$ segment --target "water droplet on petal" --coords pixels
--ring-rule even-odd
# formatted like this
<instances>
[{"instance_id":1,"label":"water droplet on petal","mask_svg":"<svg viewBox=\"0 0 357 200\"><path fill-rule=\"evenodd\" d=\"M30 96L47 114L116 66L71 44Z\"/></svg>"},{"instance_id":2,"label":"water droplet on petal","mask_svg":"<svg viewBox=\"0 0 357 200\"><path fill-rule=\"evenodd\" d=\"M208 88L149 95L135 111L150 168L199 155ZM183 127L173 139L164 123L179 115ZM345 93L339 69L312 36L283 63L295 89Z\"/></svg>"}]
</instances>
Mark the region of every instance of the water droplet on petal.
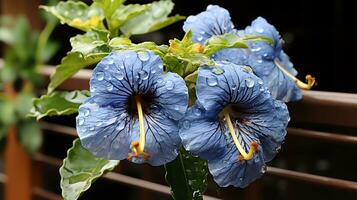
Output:
<instances>
[{"instance_id":1,"label":"water droplet on petal","mask_svg":"<svg viewBox=\"0 0 357 200\"><path fill-rule=\"evenodd\" d=\"M255 47L257 48L252 48L251 51L253 52L257 52L261 50L261 47Z\"/></svg>"},{"instance_id":2,"label":"water droplet on petal","mask_svg":"<svg viewBox=\"0 0 357 200\"><path fill-rule=\"evenodd\" d=\"M102 81L104 78L104 73L102 72L98 72L96 75L97 80Z\"/></svg>"},{"instance_id":3,"label":"water droplet on petal","mask_svg":"<svg viewBox=\"0 0 357 200\"><path fill-rule=\"evenodd\" d=\"M123 74L120 70L117 74L117 79L119 80L123 80L124 76L124 72Z\"/></svg>"},{"instance_id":4,"label":"water droplet on petal","mask_svg":"<svg viewBox=\"0 0 357 200\"><path fill-rule=\"evenodd\" d=\"M262 85L263 83L264 82L260 79L258 79L258 84Z\"/></svg>"},{"instance_id":5,"label":"water droplet on petal","mask_svg":"<svg viewBox=\"0 0 357 200\"><path fill-rule=\"evenodd\" d=\"M156 72L156 70L154 69L150 71L152 72L150 73L155 74Z\"/></svg>"},{"instance_id":6,"label":"water droplet on petal","mask_svg":"<svg viewBox=\"0 0 357 200\"><path fill-rule=\"evenodd\" d=\"M239 181L243 181L243 177L241 177L240 176Z\"/></svg>"},{"instance_id":7,"label":"water droplet on petal","mask_svg":"<svg viewBox=\"0 0 357 200\"><path fill-rule=\"evenodd\" d=\"M202 38L204 37L200 36L196 38L198 39L197 40L200 42L204 39Z\"/></svg>"},{"instance_id":8,"label":"water droplet on petal","mask_svg":"<svg viewBox=\"0 0 357 200\"><path fill-rule=\"evenodd\" d=\"M266 173L267 167L266 165L263 165L261 169L261 173L263 174Z\"/></svg>"},{"instance_id":9,"label":"water droplet on petal","mask_svg":"<svg viewBox=\"0 0 357 200\"><path fill-rule=\"evenodd\" d=\"M85 118L79 118L78 121L78 125L83 125L85 120L83 119Z\"/></svg>"},{"instance_id":10,"label":"water droplet on petal","mask_svg":"<svg viewBox=\"0 0 357 200\"><path fill-rule=\"evenodd\" d=\"M124 122L120 122L118 126L116 128L117 131L120 131L124 129L125 125L125 123Z\"/></svg>"},{"instance_id":11,"label":"water droplet on petal","mask_svg":"<svg viewBox=\"0 0 357 200\"><path fill-rule=\"evenodd\" d=\"M183 128L188 129L190 128L191 124L188 120L185 120L185 122L184 120L182 124Z\"/></svg>"},{"instance_id":12,"label":"water droplet on petal","mask_svg":"<svg viewBox=\"0 0 357 200\"><path fill-rule=\"evenodd\" d=\"M172 90L173 89L175 85L173 81L169 80L165 83L165 85L167 90Z\"/></svg>"},{"instance_id":13,"label":"water droplet on petal","mask_svg":"<svg viewBox=\"0 0 357 200\"><path fill-rule=\"evenodd\" d=\"M231 88L233 91L237 89L237 85L233 84L231 87Z\"/></svg>"},{"instance_id":14,"label":"water droplet on petal","mask_svg":"<svg viewBox=\"0 0 357 200\"><path fill-rule=\"evenodd\" d=\"M125 68L123 64L119 66L120 69L124 69Z\"/></svg>"},{"instance_id":15,"label":"water droplet on petal","mask_svg":"<svg viewBox=\"0 0 357 200\"><path fill-rule=\"evenodd\" d=\"M149 76L149 74L144 70L142 70L138 72L139 76L140 79L143 80L147 80Z\"/></svg>"},{"instance_id":16,"label":"water droplet on petal","mask_svg":"<svg viewBox=\"0 0 357 200\"><path fill-rule=\"evenodd\" d=\"M201 114L202 113L200 108L196 107L193 108L193 112L196 116L200 116Z\"/></svg>"},{"instance_id":17,"label":"water droplet on petal","mask_svg":"<svg viewBox=\"0 0 357 200\"><path fill-rule=\"evenodd\" d=\"M83 114L85 117L89 116L90 112L91 111L87 108L84 108L83 110Z\"/></svg>"},{"instance_id":18,"label":"water droplet on petal","mask_svg":"<svg viewBox=\"0 0 357 200\"><path fill-rule=\"evenodd\" d=\"M268 53L264 53L263 56L265 58L269 57L268 56Z\"/></svg>"},{"instance_id":19,"label":"water droplet on petal","mask_svg":"<svg viewBox=\"0 0 357 200\"><path fill-rule=\"evenodd\" d=\"M252 73L252 68L248 66L244 66L243 69L244 72L248 73Z\"/></svg>"},{"instance_id":20,"label":"water droplet on petal","mask_svg":"<svg viewBox=\"0 0 357 200\"><path fill-rule=\"evenodd\" d=\"M213 73L217 75L223 74L225 72L224 69L223 69L219 67L215 67L211 70L212 72Z\"/></svg>"},{"instance_id":21,"label":"water droplet on petal","mask_svg":"<svg viewBox=\"0 0 357 200\"><path fill-rule=\"evenodd\" d=\"M262 59L258 59L257 62L261 64L263 61Z\"/></svg>"},{"instance_id":22,"label":"water droplet on petal","mask_svg":"<svg viewBox=\"0 0 357 200\"><path fill-rule=\"evenodd\" d=\"M214 76L210 76L208 77L207 77L206 81L209 86L213 86L212 87L217 85L218 83L218 81L216 77Z\"/></svg>"},{"instance_id":23,"label":"water droplet on petal","mask_svg":"<svg viewBox=\"0 0 357 200\"><path fill-rule=\"evenodd\" d=\"M263 31L265 30L261 27L257 27L255 28L256 32L261 33L265 32Z\"/></svg>"},{"instance_id":24,"label":"water droplet on petal","mask_svg":"<svg viewBox=\"0 0 357 200\"><path fill-rule=\"evenodd\" d=\"M140 52L139 51L138 56L141 61L145 61L149 60L150 57L148 53L146 52Z\"/></svg>"},{"instance_id":25,"label":"water droplet on petal","mask_svg":"<svg viewBox=\"0 0 357 200\"><path fill-rule=\"evenodd\" d=\"M158 66L159 69L163 69L163 64L161 63L159 63Z\"/></svg>"},{"instance_id":26,"label":"water droplet on petal","mask_svg":"<svg viewBox=\"0 0 357 200\"><path fill-rule=\"evenodd\" d=\"M252 88L254 85L255 84L253 79L249 78L247 78L246 80L245 78L245 83L248 88Z\"/></svg>"},{"instance_id":27,"label":"water droplet on petal","mask_svg":"<svg viewBox=\"0 0 357 200\"><path fill-rule=\"evenodd\" d=\"M201 31L200 34L203 35L206 33L203 31Z\"/></svg>"},{"instance_id":28,"label":"water droplet on petal","mask_svg":"<svg viewBox=\"0 0 357 200\"><path fill-rule=\"evenodd\" d=\"M107 89L109 92L113 90L113 84L112 86L111 84L107 86Z\"/></svg>"},{"instance_id":29,"label":"water droplet on petal","mask_svg":"<svg viewBox=\"0 0 357 200\"><path fill-rule=\"evenodd\" d=\"M94 131L96 129L94 127L90 127L89 129L90 131Z\"/></svg>"},{"instance_id":30,"label":"water droplet on petal","mask_svg":"<svg viewBox=\"0 0 357 200\"><path fill-rule=\"evenodd\" d=\"M281 146L278 146L275 150L276 154L277 153L281 150Z\"/></svg>"}]
</instances>

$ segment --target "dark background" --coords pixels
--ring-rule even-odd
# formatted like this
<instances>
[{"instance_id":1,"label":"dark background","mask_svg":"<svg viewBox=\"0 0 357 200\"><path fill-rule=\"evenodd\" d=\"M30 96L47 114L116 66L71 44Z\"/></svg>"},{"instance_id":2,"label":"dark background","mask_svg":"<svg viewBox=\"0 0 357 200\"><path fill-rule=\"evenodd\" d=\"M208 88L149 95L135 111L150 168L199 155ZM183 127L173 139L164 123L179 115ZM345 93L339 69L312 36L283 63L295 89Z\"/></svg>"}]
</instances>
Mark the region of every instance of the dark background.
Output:
<instances>
[{"instance_id":1,"label":"dark background","mask_svg":"<svg viewBox=\"0 0 357 200\"><path fill-rule=\"evenodd\" d=\"M311 74L317 78L317 85L313 90L333 91L355 93L357 92L357 82L355 76L355 65L357 57L355 47L357 38L355 30L356 26L354 15L356 11L353 1L334 0L318 1L305 0L285 1L280 0L268 1L248 0L250 1L236 0L173 0L176 5L172 14L180 14L185 16L194 15L206 9L207 5L212 4L220 5L229 11L236 28L241 29L250 24L256 17L261 16L265 18L276 27L286 42L284 48L285 52L289 55L299 73L298 77L303 81L306 74ZM132 38L134 42L153 40L160 44L167 44L169 39L175 38L182 38L183 34L182 27L182 21L156 32L141 36L136 36ZM60 56L53 60L53 64L58 64L61 58L70 48L68 38L80 32L66 26L59 26L55 32L54 39L59 40L63 45ZM127 0L126 3L147 3L152 2L145 0Z\"/></svg>"}]
</instances>

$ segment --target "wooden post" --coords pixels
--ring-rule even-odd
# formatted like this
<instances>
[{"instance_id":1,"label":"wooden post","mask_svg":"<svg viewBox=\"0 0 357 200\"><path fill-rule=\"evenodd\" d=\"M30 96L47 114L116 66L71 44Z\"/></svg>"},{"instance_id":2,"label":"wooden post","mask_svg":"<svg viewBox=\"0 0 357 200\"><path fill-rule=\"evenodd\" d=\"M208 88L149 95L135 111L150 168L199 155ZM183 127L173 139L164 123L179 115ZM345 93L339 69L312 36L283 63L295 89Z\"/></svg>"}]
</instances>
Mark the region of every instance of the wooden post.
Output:
<instances>
[{"instance_id":1,"label":"wooden post","mask_svg":"<svg viewBox=\"0 0 357 200\"><path fill-rule=\"evenodd\" d=\"M31 200L32 189L31 164L31 158L25 151L22 147L17 138L16 130L16 126L10 128L7 138L7 142L5 152L5 171L7 179L5 186L5 200Z\"/></svg>"}]
</instances>

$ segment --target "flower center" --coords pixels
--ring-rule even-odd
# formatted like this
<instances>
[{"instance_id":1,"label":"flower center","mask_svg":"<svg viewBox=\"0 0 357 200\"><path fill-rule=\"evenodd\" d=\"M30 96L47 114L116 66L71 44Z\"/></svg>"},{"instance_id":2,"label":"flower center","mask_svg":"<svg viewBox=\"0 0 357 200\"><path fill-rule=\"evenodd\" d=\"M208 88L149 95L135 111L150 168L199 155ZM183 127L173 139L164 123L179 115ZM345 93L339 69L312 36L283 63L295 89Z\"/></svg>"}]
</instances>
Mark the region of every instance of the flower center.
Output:
<instances>
[{"instance_id":1,"label":"flower center","mask_svg":"<svg viewBox=\"0 0 357 200\"><path fill-rule=\"evenodd\" d=\"M301 81L286 70L280 61L276 58L274 61L275 65L285 74L293 80L294 80L296 84L300 89L304 89L309 90L315 83L315 78L308 74L305 78L306 78L307 83L305 83Z\"/></svg>"},{"instance_id":2,"label":"flower center","mask_svg":"<svg viewBox=\"0 0 357 200\"><path fill-rule=\"evenodd\" d=\"M246 152L240 143L237 137L236 132L232 123L232 121L230 117L229 112L230 109L228 108L229 109L224 109L222 113L224 117L230 133L234 143L240 154L239 158L237 159L242 160L250 160L253 158L254 154L258 149L258 145L256 141L251 142L249 152Z\"/></svg>"},{"instance_id":3,"label":"flower center","mask_svg":"<svg viewBox=\"0 0 357 200\"><path fill-rule=\"evenodd\" d=\"M148 153L144 152L145 145L146 141L146 137L144 121L144 114L141 99L139 96L135 96L132 98L134 98L136 105L137 114L139 122L139 141L133 141L131 145L130 146L132 150L132 153L129 153L128 156L128 160L132 160L133 157L137 157L137 158L141 157L145 159L145 160L149 158L150 156Z\"/></svg>"}]
</instances>

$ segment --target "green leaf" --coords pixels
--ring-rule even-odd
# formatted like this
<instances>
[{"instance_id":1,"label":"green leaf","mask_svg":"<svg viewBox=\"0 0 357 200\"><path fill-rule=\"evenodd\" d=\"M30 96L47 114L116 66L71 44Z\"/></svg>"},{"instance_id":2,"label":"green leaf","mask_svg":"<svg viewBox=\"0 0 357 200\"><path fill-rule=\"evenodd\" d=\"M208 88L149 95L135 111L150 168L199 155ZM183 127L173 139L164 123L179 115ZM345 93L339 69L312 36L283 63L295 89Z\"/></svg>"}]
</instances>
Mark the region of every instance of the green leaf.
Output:
<instances>
[{"instance_id":1,"label":"green leaf","mask_svg":"<svg viewBox=\"0 0 357 200\"><path fill-rule=\"evenodd\" d=\"M192 31L187 32L182 40L174 39L169 41L170 45L168 52L164 57L164 61L168 69L168 71L172 71L177 73L183 77L188 75L197 70L198 67L204 65L210 65L208 66L214 65L214 61L207 55L203 54L204 48L203 44L195 43L191 40L192 36ZM183 67L185 69L179 69Z\"/></svg>"},{"instance_id":2,"label":"green leaf","mask_svg":"<svg viewBox=\"0 0 357 200\"><path fill-rule=\"evenodd\" d=\"M187 152L182 149L177 158L173 161L165 165L166 173L166 180L170 186L172 195L175 200L203 200L203 194L207 187L207 174L208 176L207 162L200 159L192 156Z\"/></svg>"},{"instance_id":3,"label":"green leaf","mask_svg":"<svg viewBox=\"0 0 357 200\"><path fill-rule=\"evenodd\" d=\"M86 56L79 52L69 52L66 57L63 58L60 65L57 66L56 69L55 73L51 75L50 82L48 86L48 93L49 93L53 92L55 88L59 86L59 85L79 71L81 69L92 65L97 63L109 53L102 52L104 53L93 53L86 55Z\"/></svg>"},{"instance_id":4,"label":"green leaf","mask_svg":"<svg viewBox=\"0 0 357 200\"><path fill-rule=\"evenodd\" d=\"M37 152L41 146L43 141L41 128L40 127L38 123L34 120L28 120L20 122L17 127L19 131L18 134L20 142L28 153L33 154Z\"/></svg>"},{"instance_id":5,"label":"green leaf","mask_svg":"<svg viewBox=\"0 0 357 200\"><path fill-rule=\"evenodd\" d=\"M104 13L108 20L110 18L117 9L117 8L123 4L125 0L92 0L96 3L103 9Z\"/></svg>"},{"instance_id":6,"label":"green leaf","mask_svg":"<svg viewBox=\"0 0 357 200\"><path fill-rule=\"evenodd\" d=\"M50 94L43 95L39 98L33 100L33 106L29 115L29 116L34 117L38 120L46 116L65 115L76 113L79 107L83 102L89 95L89 91L80 91L62 92L57 91Z\"/></svg>"},{"instance_id":7,"label":"green leaf","mask_svg":"<svg viewBox=\"0 0 357 200\"><path fill-rule=\"evenodd\" d=\"M65 23L75 28L85 31L87 31L93 28L101 29L105 29L103 23L104 15L102 10L97 4L93 4L90 6L80 1L60 1L57 5L53 6L41 6L39 7L52 14L59 19L61 23Z\"/></svg>"},{"instance_id":8,"label":"green leaf","mask_svg":"<svg viewBox=\"0 0 357 200\"><path fill-rule=\"evenodd\" d=\"M152 32L169 25L179 20L185 19L185 17L177 15L172 17L168 17L172 10L175 5L169 0L160 0L162 1L157 1L147 5L149 6L149 9L145 12L136 17L133 18L123 25L120 29L124 35L128 36L132 35L141 34Z\"/></svg>"},{"instance_id":9,"label":"green leaf","mask_svg":"<svg viewBox=\"0 0 357 200\"><path fill-rule=\"evenodd\" d=\"M62 195L65 200L75 200L79 198L82 193L89 189L92 183L107 172L113 170L115 166L119 165L119 161L109 160L104 159L96 157L82 146L79 139L73 141L73 146L68 150L67 154L67 158L64 159L62 167L60 169L61 181Z\"/></svg>"},{"instance_id":10,"label":"green leaf","mask_svg":"<svg viewBox=\"0 0 357 200\"><path fill-rule=\"evenodd\" d=\"M16 99L16 106L17 112L20 118L25 120L30 111L32 107L32 99L36 97L30 92L23 92L25 91L18 93Z\"/></svg>"},{"instance_id":11,"label":"green leaf","mask_svg":"<svg viewBox=\"0 0 357 200\"><path fill-rule=\"evenodd\" d=\"M110 26L113 29L118 29L120 26L149 9L149 5L131 4L129 5L121 6L120 8L116 10L109 20Z\"/></svg>"},{"instance_id":12,"label":"green leaf","mask_svg":"<svg viewBox=\"0 0 357 200\"><path fill-rule=\"evenodd\" d=\"M222 49L229 48L247 48L249 47L243 39L235 34L228 33L226 34L217 36L213 36L207 40L206 39L205 45L205 49L204 53L208 55L211 55L218 51Z\"/></svg>"},{"instance_id":13,"label":"green leaf","mask_svg":"<svg viewBox=\"0 0 357 200\"><path fill-rule=\"evenodd\" d=\"M90 29L87 33L86 33L82 35L78 35L69 39L72 47L72 52L80 52L84 55L87 55L91 53L95 53L108 52L110 51L109 48L108 44L109 40L109 32L105 30Z\"/></svg>"},{"instance_id":14,"label":"green leaf","mask_svg":"<svg viewBox=\"0 0 357 200\"><path fill-rule=\"evenodd\" d=\"M16 116L15 112L16 110L14 102L13 102L9 99L1 95L1 92L0 94L0 126L1 124L7 126L13 124L16 120Z\"/></svg>"}]
</instances>

